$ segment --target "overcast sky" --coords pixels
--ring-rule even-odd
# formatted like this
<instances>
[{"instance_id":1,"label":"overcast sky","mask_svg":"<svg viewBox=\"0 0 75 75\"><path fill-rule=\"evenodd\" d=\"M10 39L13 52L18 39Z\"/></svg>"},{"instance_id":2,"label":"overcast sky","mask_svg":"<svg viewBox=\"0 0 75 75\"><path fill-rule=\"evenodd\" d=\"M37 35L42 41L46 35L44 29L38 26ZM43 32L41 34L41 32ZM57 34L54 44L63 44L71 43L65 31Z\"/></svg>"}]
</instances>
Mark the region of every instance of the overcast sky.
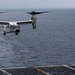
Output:
<instances>
[{"instance_id":1,"label":"overcast sky","mask_svg":"<svg viewBox=\"0 0 75 75\"><path fill-rule=\"evenodd\" d=\"M0 9L9 9L16 8L14 9L19 8L75 8L75 0L0 0Z\"/></svg>"}]
</instances>

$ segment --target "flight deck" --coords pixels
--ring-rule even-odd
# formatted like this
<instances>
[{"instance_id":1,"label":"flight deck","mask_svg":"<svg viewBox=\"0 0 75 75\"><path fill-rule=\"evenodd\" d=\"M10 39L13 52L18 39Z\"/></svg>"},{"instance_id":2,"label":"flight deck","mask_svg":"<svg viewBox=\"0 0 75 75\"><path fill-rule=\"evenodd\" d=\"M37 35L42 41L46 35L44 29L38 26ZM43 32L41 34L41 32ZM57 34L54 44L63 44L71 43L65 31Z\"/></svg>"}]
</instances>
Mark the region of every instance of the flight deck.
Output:
<instances>
[{"instance_id":1,"label":"flight deck","mask_svg":"<svg viewBox=\"0 0 75 75\"><path fill-rule=\"evenodd\" d=\"M0 71L0 75L75 75L75 66L72 66L65 65L61 66L49 66L51 67L47 66L46 67L44 66L39 66L25 67L21 67L7 68L1 68Z\"/></svg>"}]
</instances>

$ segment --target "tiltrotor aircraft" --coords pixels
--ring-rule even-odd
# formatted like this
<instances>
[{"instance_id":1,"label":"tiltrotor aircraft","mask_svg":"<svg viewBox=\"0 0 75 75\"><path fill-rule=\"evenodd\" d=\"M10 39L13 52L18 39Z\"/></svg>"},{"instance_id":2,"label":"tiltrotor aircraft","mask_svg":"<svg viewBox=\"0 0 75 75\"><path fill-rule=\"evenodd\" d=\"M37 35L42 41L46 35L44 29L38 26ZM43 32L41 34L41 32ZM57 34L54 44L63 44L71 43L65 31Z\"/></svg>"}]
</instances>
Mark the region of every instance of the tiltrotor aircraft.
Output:
<instances>
[{"instance_id":1,"label":"tiltrotor aircraft","mask_svg":"<svg viewBox=\"0 0 75 75\"><path fill-rule=\"evenodd\" d=\"M15 33L15 35L19 35L17 34L20 33L20 25L29 24L31 23L34 30L36 27L36 22L37 20L36 15L44 13L48 13L46 12L37 12L33 11L31 12L26 12L31 15L32 15L31 19L29 20L21 21L13 22L1 21L0 22L0 26L1 24L4 28L3 33L3 35L6 35L6 33Z\"/></svg>"}]
</instances>

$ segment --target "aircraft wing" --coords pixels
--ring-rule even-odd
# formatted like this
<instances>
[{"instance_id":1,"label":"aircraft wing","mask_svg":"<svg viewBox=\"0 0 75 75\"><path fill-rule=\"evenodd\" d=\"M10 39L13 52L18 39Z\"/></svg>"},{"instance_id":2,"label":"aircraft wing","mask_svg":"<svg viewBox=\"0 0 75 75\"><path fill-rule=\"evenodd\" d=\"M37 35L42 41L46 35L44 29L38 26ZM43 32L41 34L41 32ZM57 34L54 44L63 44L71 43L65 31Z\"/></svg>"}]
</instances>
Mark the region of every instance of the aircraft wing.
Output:
<instances>
[{"instance_id":1,"label":"aircraft wing","mask_svg":"<svg viewBox=\"0 0 75 75\"><path fill-rule=\"evenodd\" d=\"M5 21L0 21L0 25L8 25L10 23Z\"/></svg>"},{"instance_id":2,"label":"aircraft wing","mask_svg":"<svg viewBox=\"0 0 75 75\"><path fill-rule=\"evenodd\" d=\"M17 24L28 24L34 22L31 20L27 20L23 21L18 21Z\"/></svg>"}]
</instances>

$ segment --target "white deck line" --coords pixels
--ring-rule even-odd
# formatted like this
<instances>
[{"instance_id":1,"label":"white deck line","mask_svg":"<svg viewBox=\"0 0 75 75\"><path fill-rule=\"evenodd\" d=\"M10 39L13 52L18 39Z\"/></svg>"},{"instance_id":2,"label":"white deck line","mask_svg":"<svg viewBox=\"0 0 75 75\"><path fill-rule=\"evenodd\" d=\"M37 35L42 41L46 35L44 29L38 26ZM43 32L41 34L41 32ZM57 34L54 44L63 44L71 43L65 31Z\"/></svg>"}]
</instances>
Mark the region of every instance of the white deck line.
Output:
<instances>
[{"instance_id":1,"label":"white deck line","mask_svg":"<svg viewBox=\"0 0 75 75\"><path fill-rule=\"evenodd\" d=\"M43 70L38 68L38 67L33 66L32 68L33 68L42 73L48 75L53 75Z\"/></svg>"},{"instance_id":2,"label":"white deck line","mask_svg":"<svg viewBox=\"0 0 75 75\"><path fill-rule=\"evenodd\" d=\"M1 69L0 70L1 71L5 74L8 75L13 75L5 70Z\"/></svg>"},{"instance_id":3,"label":"white deck line","mask_svg":"<svg viewBox=\"0 0 75 75\"><path fill-rule=\"evenodd\" d=\"M62 65L65 67L75 71L75 68L65 65Z\"/></svg>"},{"instance_id":4,"label":"white deck line","mask_svg":"<svg viewBox=\"0 0 75 75\"><path fill-rule=\"evenodd\" d=\"M24 67L6 67L6 68L0 68L0 69L26 69L26 68L30 68L33 67L34 65L33 66L24 66ZM42 67L43 68L43 67L48 67L49 68L49 67L62 67L65 66L65 65L34 66L39 68L39 67ZM75 66L75 65L70 65L70 66ZM67 66L67 65L66 65Z\"/></svg>"}]
</instances>

